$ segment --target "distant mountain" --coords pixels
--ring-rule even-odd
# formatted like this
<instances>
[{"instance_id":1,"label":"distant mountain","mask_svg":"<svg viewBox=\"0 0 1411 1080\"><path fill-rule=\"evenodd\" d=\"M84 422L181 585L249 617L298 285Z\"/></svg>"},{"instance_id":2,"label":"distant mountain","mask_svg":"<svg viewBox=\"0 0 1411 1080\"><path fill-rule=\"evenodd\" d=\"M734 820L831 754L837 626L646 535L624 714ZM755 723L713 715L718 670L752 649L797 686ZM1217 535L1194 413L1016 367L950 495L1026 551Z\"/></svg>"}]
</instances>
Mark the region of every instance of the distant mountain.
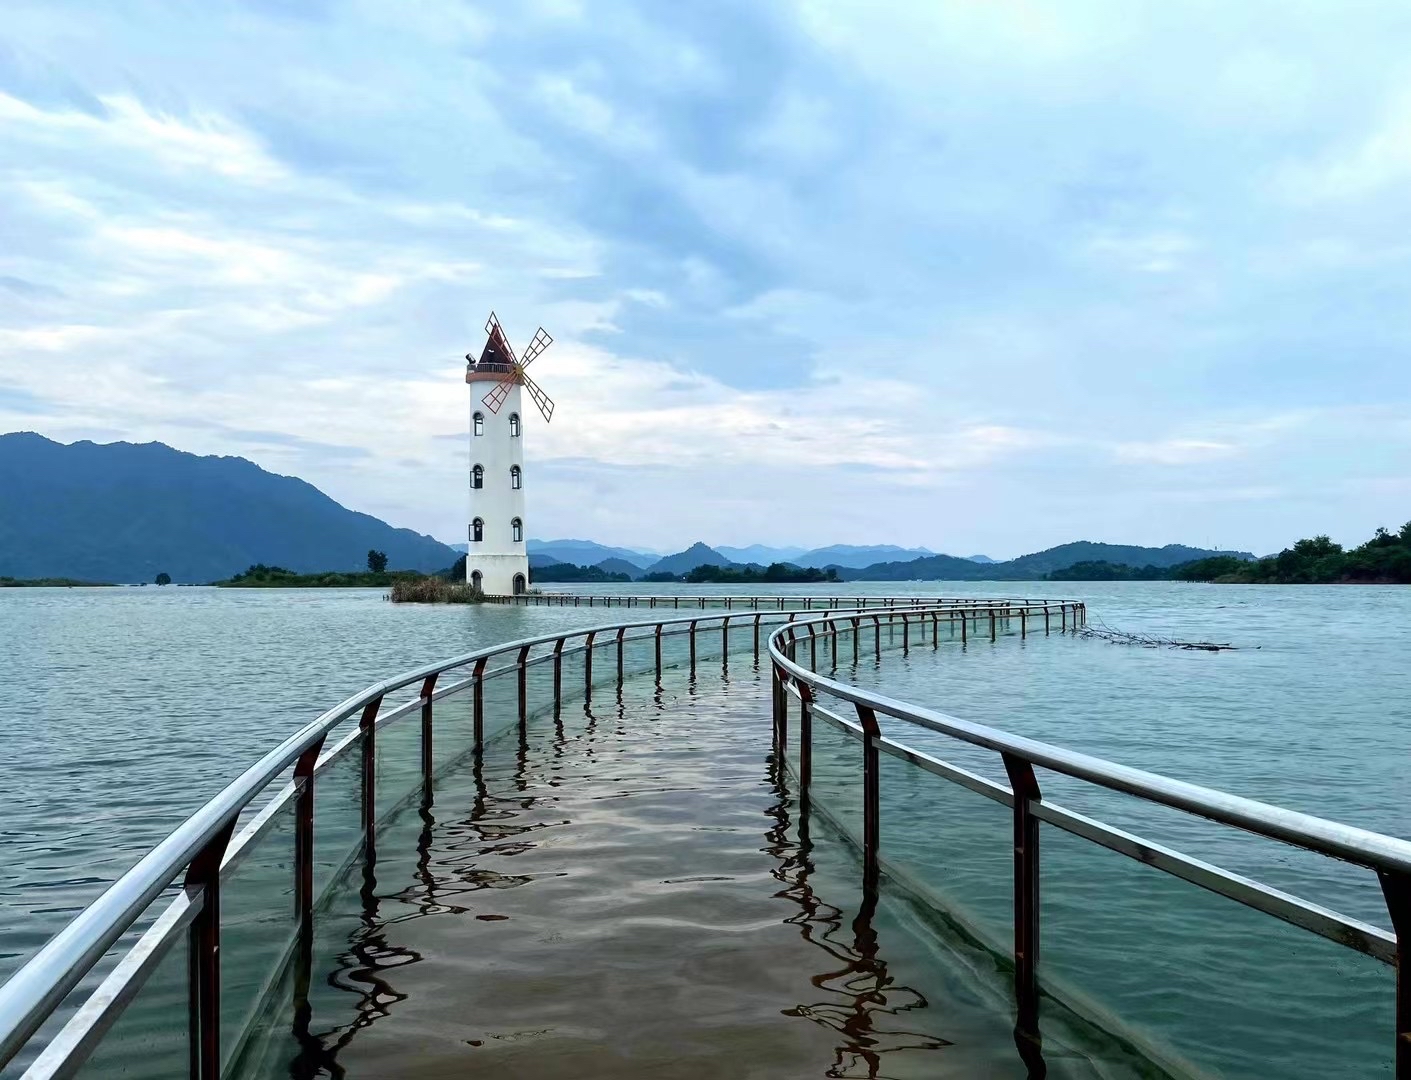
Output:
<instances>
[{"instance_id":1,"label":"distant mountain","mask_svg":"<svg viewBox=\"0 0 1411 1080\"><path fill-rule=\"evenodd\" d=\"M1159 548L1106 544L1083 541L1066 544L1008 561L983 563L945 555L934 555L911 560L876 563L862 568L839 567L840 576L845 580L889 581L902 580L948 580L995 581L1038 580L1053 570L1064 570L1079 562L1104 562L1140 567L1150 565L1164 568L1221 554L1250 560L1250 553L1201 549L1172 544Z\"/></svg>"},{"instance_id":2,"label":"distant mountain","mask_svg":"<svg viewBox=\"0 0 1411 1080\"><path fill-rule=\"evenodd\" d=\"M645 568L657 560L657 556L632 549L606 546L590 541L569 539L545 541L530 538L525 546L532 557L535 553L549 556L553 562L587 566L595 565L608 558L623 559L639 569ZM531 565L546 565L533 562L531 557Z\"/></svg>"},{"instance_id":3,"label":"distant mountain","mask_svg":"<svg viewBox=\"0 0 1411 1080\"><path fill-rule=\"evenodd\" d=\"M149 582L162 571L178 582L206 582L231 576L258 562L301 572L365 569L368 549L386 551L391 569L439 570L454 564L458 553L434 539L345 508L303 480L271 473L240 457L194 456L159 443L61 444L33 433L0 434L0 575L28 578L59 576L107 582Z\"/></svg>"},{"instance_id":4,"label":"distant mountain","mask_svg":"<svg viewBox=\"0 0 1411 1080\"><path fill-rule=\"evenodd\" d=\"M753 544L746 547L732 547L718 544L714 550L737 563L755 563L766 565L776 562L792 562L808 549L801 547L774 547L757 544Z\"/></svg>"},{"instance_id":5,"label":"distant mountain","mask_svg":"<svg viewBox=\"0 0 1411 1080\"><path fill-rule=\"evenodd\" d=\"M1195 560L1217 556L1229 556L1247 560L1255 558L1250 552L1202 549L1173 544L1158 548L1080 541L1065 544L1039 552L1019 557L1006 563L996 564L1035 577L1082 562L1105 562L1140 567L1149 565L1164 568Z\"/></svg>"},{"instance_id":6,"label":"distant mountain","mask_svg":"<svg viewBox=\"0 0 1411 1080\"><path fill-rule=\"evenodd\" d=\"M635 564L624 559L614 557L606 559L594 565L599 569L609 573L624 573L634 580L644 576L644 569Z\"/></svg>"},{"instance_id":7,"label":"distant mountain","mask_svg":"<svg viewBox=\"0 0 1411 1080\"><path fill-rule=\"evenodd\" d=\"M946 555L931 555L913 559L876 563L862 568L836 566L842 580L870 581L923 580L994 580L991 568L967 559Z\"/></svg>"},{"instance_id":8,"label":"distant mountain","mask_svg":"<svg viewBox=\"0 0 1411 1080\"><path fill-rule=\"evenodd\" d=\"M733 562L722 554L701 542L696 542L684 551L666 556L646 568L646 573L662 573L685 574L699 565L733 566Z\"/></svg>"},{"instance_id":9,"label":"distant mountain","mask_svg":"<svg viewBox=\"0 0 1411 1080\"><path fill-rule=\"evenodd\" d=\"M890 545L857 546L849 545L833 545L805 551L793 558L786 560L800 567L824 568L830 566L859 568L882 562L905 561L935 554L927 548L907 548Z\"/></svg>"},{"instance_id":10,"label":"distant mountain","mask_svg":"<svg viewBox=\"0 0 1411 1080\"><path fill-rule=\"evenodd\" d=\"M974 555L964 557L969 561L982 564L992 564L997 561L986 555L980 554Z\"/></svg>"}]
</instances>

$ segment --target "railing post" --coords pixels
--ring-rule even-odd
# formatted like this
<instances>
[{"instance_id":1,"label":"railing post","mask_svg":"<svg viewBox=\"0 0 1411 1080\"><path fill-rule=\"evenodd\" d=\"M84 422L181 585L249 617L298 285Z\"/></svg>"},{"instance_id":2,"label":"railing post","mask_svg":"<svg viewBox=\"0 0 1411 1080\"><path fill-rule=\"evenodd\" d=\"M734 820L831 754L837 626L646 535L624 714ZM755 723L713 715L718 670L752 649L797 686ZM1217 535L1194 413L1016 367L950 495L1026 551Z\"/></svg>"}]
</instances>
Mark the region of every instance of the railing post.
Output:
<instances>
[{"instance_id":1,"label":"railing post","mask_svg":"<svg viewBox=\"0 0 1411 1080\"><path fill-rule=\"evenodd\" d=\"M876 741L881 735L875 712L868 706L857 704L856 711L864 734L863 747L863 800L864 804L863 839L866 881L869 886L875 886L878 876L878 866L880 835L880 753Z\"/></svg>"},{"instance_id":2,"label":"railing post","mask_svg":"<svg viewBox=\"0 0 1411 1080\"><path fill-rule=\"evenodd\" d=\"M837 668L838 636L837 626L834 620L830 619L827 624L830 636L831 667L834 672Z\"/></svg>"},{"instance_id":3,"label":"railing post","mask_svg":"<svg viewBox=\"0 0 1411 1080\"><path fill-rule=\"evenodd\" d=\"M939 614L933 611L931 617L932 638L933 650L939 649Z\"/></svg>"},{"instance_id":4,"label":"railing post","mask_svg":"<svg viewBox=\"0 0 1411 1080\"><path fill-rule=\"evenodd\" d=\"M798 687L800 694L799 745L799 775L800 805L801 809L807 805L809 789L811 782L811 741L813 698L812 689L807 683L799 682Z\"/></svg>"},{"instance_id":5,"label":"railing post","mask_svg":"<svg viewBox=\"0 0 1411 1080\"><path fill-rule=\"evenodd\" d=\"M1046 604L1043 611L1044 617L1044 631L1046 637L1050 634L1050 609Z\"/></svg>"},{"instance_id":6,"label":"railing post","mask_svg":"<svg viewBox=\"0 0 1411 1080\"><path fill-rule=\"evenodd\" d=\"M616 637L617 681L619 690L622 688L624 680L624 636L627 628L623 627L618 630Z\"/></svg>"},{"instance_id":7,"label":"railing post","mask_svg":"<svg viewBox=\"0 0 1411 1080\"><path fill-rule=\"evenodd\" d=\"M689 625L689 661L691 674L694 675L696 664L696 632L697 620L693 619Z\"/></svg>"},{"instance_id":8,"label":"railing post","mask_svg":"<svg viewBox=\"0 0 1411 1080\"><path fill-rule=\"evenodd\" d=\"M663 624L656 624L654 635L654 649L656 681L660 686L662 675L662 640Z\"/></svg>"},{"instance_id":9,"label":"railing post","mask_svg":"<svg viewBox=\"0 0 1411 1080\"><path fill-rule=\"evenodd\" d=\"M591 696L592 682L593 646L596 631L591 631L586 635L585 644L585 684L584 688L585 694L585 701Z\"/></svg>"},{"instance_id":10,"label":"railing post","mask_svg":"<svg viewBox=\"0 0 1411 1080\"><path fill-rule=\"evenodd\" d=\"M220 865L235 824L233 817L195 857L189 866L182 886L190 897L199 892L201 907L189 929L188 997L190 1009L190 1075L193 1080L219 1080L221 1064L220 1036Z\"/></svg>"},{"instance_id":11,"label":"railing post","mask_svg":"<svg viewBox=\"0 0 1411 1080\"><path fill-rule=\"evenodd\" d=\"M967 629L970 612L969 609L962 609L960 613L961 641L963 646L968 645L968 633Z\"/></svg>"},{"instance_id":12,"label":"railing post","mask_svg":"<svg viewBox=\"0 0 1411 1080\"><path fill-rule=\"evenodd\" d=\"M434 769L433 704L432 700L439 673L433 673L424 680L420 695L422 703L421 712L421 763L424 783L430 785Z\"/></svg>"},{"instance_id":13,"label":"railing post","mask_svg":"<svg viewBox=\"0 0 1411 1080\"><path fill-rule=\"evenodd\" d=\"M554 712L555 718L559 715L561 707L562 652L565 640L561 637L556 640L553 655L553 678Z\"/></svg>"},{"instance_id":14,"label":"railing post","mask_svg":"<svg viewBox=\"0 0 1411 1080\"><path fill-rule=\"evenodd\" d=\"M300 756L295 765L294 780L297 790L295 805L294 868L295 915L297 927L297 948L294 956L292 998L295 1016L307 1015L313 952L314 875L313 870L314 840L314 771L325 740L321 735Z\"/></svg>"},{"instance_id":15,"label":"railing post","mask_svg":"<svg viewBox=\"0 0 1411 1080\"><path fill-rule=\"evenodd\" d=\"M1028 614L1027 605L1020 606L1021 632L1021 640L1027 639L1027 620Z\"/></svg>"},{"instance_id":16,"label":"railing post","mask_svg":"<svg viewBox=\"0 0 1411 1080\"><path fill-rule=\"evenodd\" d=\"M294 861L295 865L295 901L296 915L301 927L311 921L313 904L314 772L324 741L324 737L320 737L300 755L295 767L294 781L298 788L295 805Z\"/></svg>"},{"instance_id":17,"label":"railing post","mask_svg":"<svg viewBox=\"0 0 1411 1080\"><path fill-rule=\"evenodd\" d=\"M1045 1073L1039 1024L1038 964L1040 935L1040 908L1039 819L1033 814L1033 804L1041 799L1041 792L1030 762L1011 754L1002 754L1013 794L1014 870L1014 948L1017 1015L1015 1039L1021 1058L1029 1068L1031 1077L1042 1077Z\"/></svg>"},{"instance_id":18,"label":"railing post","mask_svg":"<svg viewBox=\"0 0 1411 1080\"><path fill-rule=\"evenodd\" d=\"M856 615L851 616L852 632L853 658L854 667L859 663L860 635L860 618Z\"/></svg>"},{"instance_id":19,"label":"railing post","mask_svg":"<svg viewBox=\"0 0 1411 1080\"><path fill-rule=\"evenodd\" d=\"M996 632L996 613L995 609L992 605L989 609L989 618L990 638L991 642L997 641Z\"/></svg>"},{"instance_id":20,"label":"railing post","mask_svg":"<svg viewBox=\"0 0 1411 1080\"><path fill-rule=\"evenodd\" d=\"M366 850L370 853L375 851L376 827L376 719L382 699L379 695L365 706L359 721L362 748L362 821Z\"/></svg>"},{"instance_id":21,"label":"railing post","mask_svg":"<svg viewBox=\"0 0 1411 1080\"><path fill-rule=\"evenodd\" d=\"M761 616L756 612L753 621L753 654L755 662L758 663L760 652L760 634ZM757 597L754 607L757 609Z\"/></svg>"},{"instance_id":22,"label":"railing post","mask_svg":"<svg viewBox=\"0 0 1411 1080\"><path fill-rule=\"evenodd\" d=\"M874 614L872 617L874 625L874 634L875 656L879 662L881 658L880 629L880 616Z\"/></svg>"},{"instance_id":23,"label":"railing post","mask_svg":"<svg viewBox=\"0 0 1411 1080\"><path fill-rule=\"evenodd\" d=\"M1060 605L1061 625L1061 633L1066 633L1067 627L1068 604L1065 603Z\"/></svg>"},{"instance_id":24,"label":"railing post","mask_svg":"<svg viewBox=\"0 0 1411 1080\"><path fill-rule=\"evenodd\" d=\"M786 756L787 699L782 671L776 664L773 668L773 729L775 749L781 760Z\"/></svg>"},{"instance_id":25,"label":"railing post","mask_svg":"<svg viewBox=\"0 0 1411 1080\"><path fill-rule=\"evenodd\" d=\"M473 722L474 748L478 753L483 747L484 705L484 671L488 658L483 656L477 660L472 674L473 682Z\"/></svg>"},{"instance_id":26,"label":"railing post","mask_svg":"<svg viewBox=\"0 0 1411 1080\"><path fill-rule=\"evenodd\" d=\"M909 631L910 623L909 616L904 612L902 613L903 629L903 651L904 655L909 655L910 636Z\"/></svg>"},{"instance_id":27,"label":"railing post","mask_svg":"<svg viewBox=\"0 0 1411 1080\"><path fill-rule=\"evenodd\" d=\"M520 648L517 660L518 710L518 722L522 736L527 723L527 671L526 662L530 647L526 645Z\"/></svg>"},{"instance_id":28,"label":"railing post","mask_svg":"<svg viewBox=\"0 0 1411 1080\"><path fill-rule=\"evenodd\" d=\"M1395 1025L1394 1077L1398 1080L1411 1080L1411 950L1407 950L1411 942L1411 876L1381 870L1378 875L1387 905L1393 929L1397 937Z\"/></svg>"},{"instance_id":29,"label":"railing post","mask_svg":"<svg viewBox=\"0 0 1411 1080\"><path fill-rule=\"evenodd\" d=\"M722 665L728 667L729 641L729 616L722 618Z\"/></svg>"}]
</instances>

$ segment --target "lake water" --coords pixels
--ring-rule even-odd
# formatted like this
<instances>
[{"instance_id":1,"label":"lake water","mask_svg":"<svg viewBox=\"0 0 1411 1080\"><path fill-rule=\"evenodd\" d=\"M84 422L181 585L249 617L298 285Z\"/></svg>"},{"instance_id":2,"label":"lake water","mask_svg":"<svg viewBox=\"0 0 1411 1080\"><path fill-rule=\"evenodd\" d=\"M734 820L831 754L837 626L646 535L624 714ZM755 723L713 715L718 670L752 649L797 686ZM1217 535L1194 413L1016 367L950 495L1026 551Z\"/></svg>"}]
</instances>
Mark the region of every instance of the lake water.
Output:
<instances>
[{"instance_id":1,"label":"lake water","mask_svg":"<svg viewBox=\"0 0 1411 1080\"><path fill-rule=\"evenodd\" d=\"M358 687L415 665L499 641L614 620L625 612L551 607L402 607L385 603L378 591L251 591L146 588L106 590L0 590L0 721L9 751L0 762L0 789L8 795L0 825L0 978L5 975L168 831L273 743ZM1134 648L1060 637L1003 640L935 657L924 650L854 673L900 697L1129 764L1404 837L1411 836L1407 765L1411 742L1411 590L1395 587L1257 587L1140 583L888 583L846 586L849 594L1004 595L1018 591L1086 600L1091 621L1178 638L1228 641L1239 648L1216 654ZM1180 818L1058 785L1064 802L1385 926L1379 893L1367 875L1232 839ZM947 744L906 737L987 772L995 767ZM818 593L817 588L775 586L767 592ZM690 592L739 592L728 588L691 587Z\"/></svg>"}]
</instances>

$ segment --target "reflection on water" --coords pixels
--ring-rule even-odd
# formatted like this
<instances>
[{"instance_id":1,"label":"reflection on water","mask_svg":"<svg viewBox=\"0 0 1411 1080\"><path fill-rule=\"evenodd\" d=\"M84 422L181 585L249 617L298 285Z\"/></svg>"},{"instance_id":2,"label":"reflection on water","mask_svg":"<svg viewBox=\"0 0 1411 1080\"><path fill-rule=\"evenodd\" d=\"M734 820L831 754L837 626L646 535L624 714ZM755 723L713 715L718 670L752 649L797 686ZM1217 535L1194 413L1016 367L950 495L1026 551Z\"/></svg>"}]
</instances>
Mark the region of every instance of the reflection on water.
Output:
<instances>
[{"instance_id":1,"label":"reflection on water","mask_svg":"<svg viewBox=\"0 0 1411 1080\"><path fill-rule=\"evenodd\" d=\"M884 1053L905 1050L933 1050L952 1045L945 1039L916 1032L893 1030L886 1019L928 1007L926 999L919 991L894 983L885 960L879 954L878 937L873 925L878 898L876 877L862 875L862 899L855 916L849 921L843 909L827 903L812 890L809 880L814 870L807 808L801 810L796 828L791 830L790 799L780 761L771 754L768 773L779 797L770 811L776 823L766 834L766 852L779 861L772 874L784 887L774 895L793 902L800 910L783 921L798 927L804 940L822 949L841 966L813 976L811 982L831 995L820 1002L800 1005L786 1013L822 1024L843 1038L827 1077L879 1077Z\"/></svg>"},{"instance_id":2,"label":"reflection on water","mask_svg":"<svg viewBox=\"0 0 1411 1080\"><path fill-rule=\"evenodd\" d=\"M855 875L826 871L815 861L816 840L768 746L767 717L758 716L759 688L751 672L749 692L732 699L728 687L684 685L678 693L658 687L528 729L472 758L426 793L399 842L379 840L377 866L363 866L352 926L341 947L314 951L311 998L295 1007L295 1052L277 1076L458 1076L460 1069L503 1067L521 1076L808 1075L847 1078L936 1075L926 1060L952 1046L925 994L896 977L875 924L878 893Z\"/></svg>"}]
</instances>

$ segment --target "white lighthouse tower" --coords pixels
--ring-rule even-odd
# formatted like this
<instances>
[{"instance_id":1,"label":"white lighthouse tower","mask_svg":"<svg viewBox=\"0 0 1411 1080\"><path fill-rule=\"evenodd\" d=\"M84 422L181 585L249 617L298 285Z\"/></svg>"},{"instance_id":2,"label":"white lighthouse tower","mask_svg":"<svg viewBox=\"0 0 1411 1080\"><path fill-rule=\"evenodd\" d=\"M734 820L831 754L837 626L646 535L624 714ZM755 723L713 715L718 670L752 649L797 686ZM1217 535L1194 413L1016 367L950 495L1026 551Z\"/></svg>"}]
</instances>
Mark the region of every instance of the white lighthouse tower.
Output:
<instances>
[{"instance_id":1,"label":"white lighthouse tower","mask_svg":"<svg viewBox=\"0 0 1411 1080\"><path fill-rule=\"evenodd\" d=\"M528 589L530 576L526 547L524 444L525 418L522 409L522 388L527 390L547 421L552 417L553 403L524 370L553 340L541 327L522 359L517 359L493 311L485 328L489 337L478 361L467 353L466 381L470 388L470 436L469 517L466 580L490 595L516 595Z\"/></svg>"}]
</instances>

